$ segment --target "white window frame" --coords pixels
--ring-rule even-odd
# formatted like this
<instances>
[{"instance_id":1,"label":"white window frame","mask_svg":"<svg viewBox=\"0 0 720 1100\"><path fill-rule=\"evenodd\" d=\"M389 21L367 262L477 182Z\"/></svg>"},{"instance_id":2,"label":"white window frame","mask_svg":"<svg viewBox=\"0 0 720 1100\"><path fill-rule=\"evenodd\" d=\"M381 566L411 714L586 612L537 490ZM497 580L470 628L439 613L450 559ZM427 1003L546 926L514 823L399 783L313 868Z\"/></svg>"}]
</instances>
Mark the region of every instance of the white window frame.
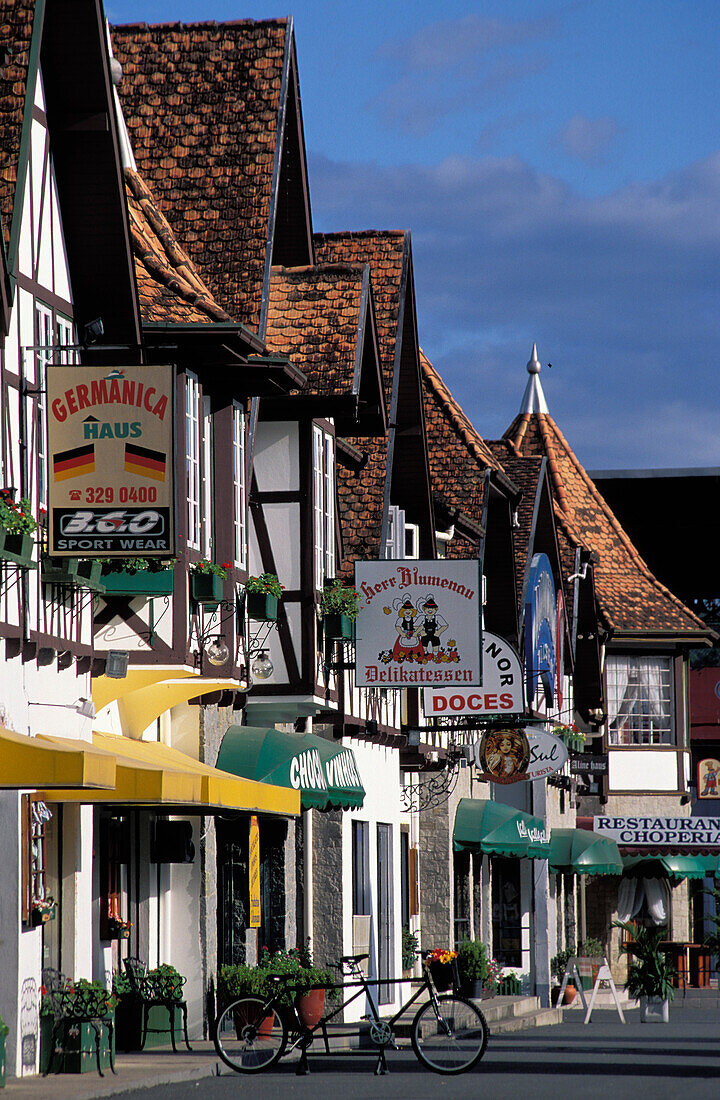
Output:
<instances>
[{"instance_id":1,"label":"white window frame","mask_svg":"<svg viewBox=\"0 0 720 1100\"><path fill-rule=\"evenodd\" d=\"M234 495L234 558L236 566L245 568L247 561L247 488L246 455L246 425L245 410L240 403L233 401L233 473Z\"/></svg>"},{"instance_id":2,"label":"white window frame","mask_svg":"<svg viewBox=\"0 0 720 1100\"><path fill-rule=\"evenodd\" d=\"M612 747L672 746L676 743L674 693L674 659L670 656L656 655L608 654L606 660L606 676L608 719L608 742Z\"/></svg>"},{"instance_id":3,"label":"white window frame","mask_svg":"<svg viewBox=\"0 0 720 1100\"><path fill-rule=\"evenodd\" d=\"M201 526L201 545L203 554L208 560L213 560L213 510L214 485L213 452L213 426L211 400L209 396L202 396L202 421L201 425L202 437L201 487L202 512L200 520Z\"/></svg>"},{"instance_id":4,"label":"white window frame","mask_svg":"<svg viewBox=\"0 0 720 1100\"><path fill-rule=\"evenodd\" d=\"M187 372L186 377L186 485L187 507L187 545L196 550L201 550L202 527L201 514L201 465L202 457L201 434L201 402L199 382L197 376L191 372Z\"/></svg>"},{"instance_id":5,"label":"white window frame","mask_svg":"<svg viewBox=\"0 0 720 1100\"><path fill-rule=\"evenodd\" d=\"M47 508L48 479L47 470L47 406L46 399L47 377L47 365L52 359L55 342L54 318L52 309L40 301L35 302L35 387L37 394L37 432L36 467L38 507Z\"/></svg>"},{"instance_id":6,"label":"white window frame","mask_svg":"<svg viewBox=\"0 0 720 1100\"><path fill-rule=\"evenodd\" d=\"M321 590L326 580L332 579L336 573L335 534L335 438L319 426L314 424L312 433L313 467L313 508L315 588Z\"/></svg>"}]
</instances>

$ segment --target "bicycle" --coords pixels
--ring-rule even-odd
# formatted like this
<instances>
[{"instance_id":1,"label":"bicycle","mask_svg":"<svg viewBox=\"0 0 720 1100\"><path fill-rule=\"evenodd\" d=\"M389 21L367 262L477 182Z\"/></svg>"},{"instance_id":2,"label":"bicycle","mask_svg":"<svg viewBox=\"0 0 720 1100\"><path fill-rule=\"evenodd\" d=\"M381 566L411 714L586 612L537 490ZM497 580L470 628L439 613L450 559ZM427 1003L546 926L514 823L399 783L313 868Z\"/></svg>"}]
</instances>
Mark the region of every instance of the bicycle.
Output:
<instances>
[{"instance_id":1,"label":"bicycle","mask_svg":"<svg viewBox=\"0 0 720 1100\"><path fill-rule=\"evenodd\" d=\"M312 1027L304 1026L291 997L293 974L270 976L275 987L267 997L246 995L227 1005L215 1020L214 1039L216 1051L227 1066L240 1073L258 1073L269 1069L286 1054L300 1047L301 1054L296 1073L309 1073L307 1052L317 1031L323 1031L326 1052L330 1054L326 1024L365 993L370 1009L370 1040L379 1049L375 1075L388 1073L385 1051L389 1048L398 1049L392 1028L404 1013L427 992L427 999L420 1006L413 1020L410 1037L412 1048L421 1065L437 1074L452 1075L467 1072L478 1063L486 1049L489 1033L484 1015L472 1002L456 994L437 991L428 968L423 968L423 983L394 1015L387 1019L381 1018L370 991L371 986L400 984L408 979L367 979L359 965L370 956L366 954L344 956L337 968L352 980L326 988L357 991L327 1013Z\"/></svg>"}]
</instances>

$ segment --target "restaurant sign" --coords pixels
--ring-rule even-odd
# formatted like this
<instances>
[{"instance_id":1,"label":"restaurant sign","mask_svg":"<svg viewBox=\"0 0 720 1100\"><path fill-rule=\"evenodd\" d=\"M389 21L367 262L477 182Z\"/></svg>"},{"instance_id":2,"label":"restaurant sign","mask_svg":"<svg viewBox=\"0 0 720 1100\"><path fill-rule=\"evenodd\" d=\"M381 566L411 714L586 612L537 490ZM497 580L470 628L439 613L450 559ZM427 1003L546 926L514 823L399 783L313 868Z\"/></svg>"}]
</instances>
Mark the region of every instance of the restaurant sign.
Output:
<instances>
[{"instance_id":1,"label":"restaurant sign","mask_svg":"<svg viewBox=\"0 0 720 1100\"><path fill-rule=\"evenodd\" d=\"M444 560L440 561L368 561L355 563L355 586L360 595L361 605L356 624L356 684L360 687L402 688L410 686L477 685L481 683L481 586L479 562L475 560Z\"/></svg>"},{"instance_id":2,"label":"restaurant sign","mask_svg":"<svg viewBox=\"0 0 720 1100\"><path fill-rule=\"evenodd\" d=\"M656 817L623 817L595 816L593 828L596 833L615 840L618 844L634 846L650 845L655 846L716 847L720 846L720 817L680 817L676 818Z\"/></svg>"},{"instance_id":3,"label":"restaurant sign","mask_svg":"<svg viewBox=\"0 0 720 1100\"><path fill-rule=\"evenodd\" d=\"M425 688L423 692L423 709L426 717L454 715L498 715L524 712L522 665L516 651L506 640L485 630L482 645L482 687Z\"/></svg>"},{"instance_id":4,"label":"restaurant sign","mask_svg":"<svg viewBox=\"0 0 720 1100\"><path fill-rule=\"evenodd\" d=\"M173 508L173 444L174 372L172 366L134 366L118 368L75 366L52 366L47 369L47 416L49 524L49 553L56 556L121 556L166 557L174 553Z\"/></svg>"}]
</instances>

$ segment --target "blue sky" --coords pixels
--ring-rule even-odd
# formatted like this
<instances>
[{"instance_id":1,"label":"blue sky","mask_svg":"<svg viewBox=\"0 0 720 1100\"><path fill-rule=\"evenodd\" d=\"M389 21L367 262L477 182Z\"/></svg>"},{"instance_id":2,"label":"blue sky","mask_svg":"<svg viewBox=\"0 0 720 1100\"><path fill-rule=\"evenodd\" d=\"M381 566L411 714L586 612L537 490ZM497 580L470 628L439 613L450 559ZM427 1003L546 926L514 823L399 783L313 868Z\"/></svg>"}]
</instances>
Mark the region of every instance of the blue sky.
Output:
<instances>
[{"instance_id":1,"label":"blue sky","mask_svg":"<svg viewBox=\"0 0 720 1100\"><path fill-rule=\"evenodd\" d=\"M106 0L108 15L115 22L294 17L315 229L408 228L412 232L421 343L483 436L496 438L514 417L526 380L525 365L534 340L544 365L542 379L550 410L587 468L720 465L720 384L716 359L720 350L720 107L716 88L720 33L717 0L481 0L466 2L302 0L287 9L267 2Z\"/></svg>"}]
</instances>

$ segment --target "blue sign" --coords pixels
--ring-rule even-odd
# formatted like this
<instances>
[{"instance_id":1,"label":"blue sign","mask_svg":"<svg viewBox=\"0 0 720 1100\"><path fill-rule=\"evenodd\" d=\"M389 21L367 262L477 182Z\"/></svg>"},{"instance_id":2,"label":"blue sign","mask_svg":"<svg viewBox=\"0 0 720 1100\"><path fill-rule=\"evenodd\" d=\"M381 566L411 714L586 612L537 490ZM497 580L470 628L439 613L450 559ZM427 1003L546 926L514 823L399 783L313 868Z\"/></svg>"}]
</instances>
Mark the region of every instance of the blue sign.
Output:
<instances>
[{"instance_id":1,"label":"blue sign","mask_svg":"<svg viewBox=\"0 0 720 1100\"><path fill-rule=\"evenodd\" d=\"M534 554L532 560L525 597L525 609L524 628L527 702L531 707L541 684L547 707L553 707L556 671L556 648L557 608L554 582L549 559L546 554Z\"/></svg>"}]
</instances>

